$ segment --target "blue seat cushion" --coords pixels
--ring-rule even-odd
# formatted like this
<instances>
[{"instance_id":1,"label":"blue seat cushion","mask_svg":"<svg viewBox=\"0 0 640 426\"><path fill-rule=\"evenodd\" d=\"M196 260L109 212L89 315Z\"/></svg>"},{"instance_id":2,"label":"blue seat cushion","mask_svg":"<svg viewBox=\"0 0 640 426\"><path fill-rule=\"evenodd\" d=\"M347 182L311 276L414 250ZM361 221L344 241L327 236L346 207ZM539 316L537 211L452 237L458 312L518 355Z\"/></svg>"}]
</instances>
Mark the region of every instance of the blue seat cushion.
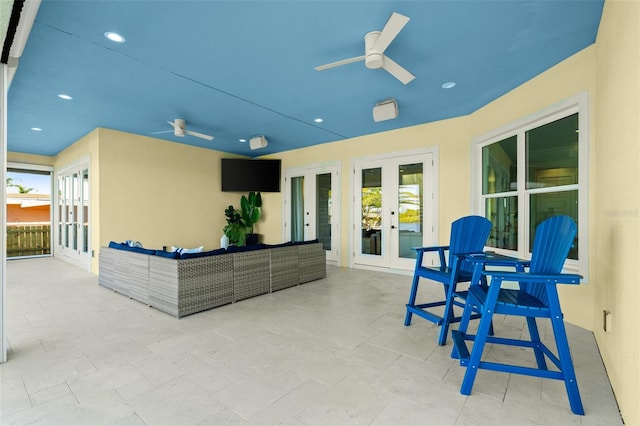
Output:
<instances>
[{"instance_id":1,"label":"blue seat cushion","mask_svg":"<svg viewBox=\"0 0 640 426\"><path fill-rule=\"evenodd\" d=\"M209 251L206 251L194 253L183 253L179 254L179 258L182 259L186 259L199 258L203 257L219 255L228 253L227 252L227 250L223 248L219 249L217 249Z\"/></svg>"}]
</instances>

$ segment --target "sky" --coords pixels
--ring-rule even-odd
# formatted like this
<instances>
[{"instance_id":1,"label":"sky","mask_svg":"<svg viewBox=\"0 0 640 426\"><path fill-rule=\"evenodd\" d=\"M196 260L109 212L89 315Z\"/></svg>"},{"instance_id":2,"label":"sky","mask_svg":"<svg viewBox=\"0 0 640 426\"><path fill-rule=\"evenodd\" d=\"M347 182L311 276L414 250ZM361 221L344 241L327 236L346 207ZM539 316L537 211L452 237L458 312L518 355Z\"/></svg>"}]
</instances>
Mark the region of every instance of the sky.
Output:
<instances>
[{"instance_id":1,"label":"sky","mask_svg":"<svg viewBox=\"0 0 640 426\"><path fill-rule=\"evenodd\" d=\"M35 194L51 194L51 176L49 175L31 174L27 173L7 172L6 176L13 179L13 183L21 185L26 188L32 188L34 189L28 193ZM11 187L7 189L7 193L19 193L18 188Z\"/></svg>"}]
</instances>

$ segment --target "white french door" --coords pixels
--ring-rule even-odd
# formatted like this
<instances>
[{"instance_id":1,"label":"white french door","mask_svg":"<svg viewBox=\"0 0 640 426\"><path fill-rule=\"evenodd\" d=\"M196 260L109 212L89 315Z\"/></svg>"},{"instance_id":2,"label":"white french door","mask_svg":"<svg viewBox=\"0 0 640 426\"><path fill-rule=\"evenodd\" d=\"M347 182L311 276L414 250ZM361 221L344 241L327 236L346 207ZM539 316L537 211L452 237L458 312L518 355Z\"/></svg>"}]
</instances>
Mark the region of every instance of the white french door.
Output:
<instances>
[{"instance_id":1,"label":"white french door","mask_svg":"<svg viewBox=\"0 0 640 426\"><path fill-rule=\"evenodd\" d=\"M89 181L89 161L87 160L61 170L56 173L56 206L54 218L55 224L55 256L78 265L85 269L90 270L91 255L90 250Z\"/></svg>"},{"instance_id":2,"label":"white french door","mask_svg":"<svg viewBox=\"0 0 640 426\"><path fill-rule=\"evenodd\" d=\"M385 156L361 159L354 162L353 213L353 266L358 267L379 268L412 271L415 265L415 252L412 248L437 244L436 215L437 211L435 191L436 185L436 152L420 150L409 153L401 153Z\"/></svg>"},{"instance_id":3,"label":"white french door","mask_svg":"<svg viewBox=\"0 0 640 426\"><path fill-rule=\"evenodd\" d=\"M339 209L337 205L339 201L339 162L326 165L316 165L307 167L285 170L285 180L284 215L285 219L284 236L285 241L303 241L317 239L322 243L326 252L327 263L340 265L340 256L339 252L340 244Z\"/></svg>"}]
</instances>

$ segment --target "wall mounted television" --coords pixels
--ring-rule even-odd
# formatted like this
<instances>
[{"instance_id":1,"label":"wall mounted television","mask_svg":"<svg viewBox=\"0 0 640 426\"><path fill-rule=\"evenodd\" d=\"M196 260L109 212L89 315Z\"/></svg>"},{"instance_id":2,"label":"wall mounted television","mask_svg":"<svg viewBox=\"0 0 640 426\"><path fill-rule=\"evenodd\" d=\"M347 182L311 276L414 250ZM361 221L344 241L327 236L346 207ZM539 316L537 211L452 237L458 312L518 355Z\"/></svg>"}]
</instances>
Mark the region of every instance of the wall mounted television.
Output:
<instances>
[{"instance_id":1,"label":"wall mounted television","mask_svg":"<svg viewBox=\"0 0 640 426\"><path fill-rule=\"evenodd\" d=\"M221 165L221 188L223 192L247 192L251 191L268 192L280 192L281 174L281 159L240 159L222 158Z\"/></svg>"}]
</instances>

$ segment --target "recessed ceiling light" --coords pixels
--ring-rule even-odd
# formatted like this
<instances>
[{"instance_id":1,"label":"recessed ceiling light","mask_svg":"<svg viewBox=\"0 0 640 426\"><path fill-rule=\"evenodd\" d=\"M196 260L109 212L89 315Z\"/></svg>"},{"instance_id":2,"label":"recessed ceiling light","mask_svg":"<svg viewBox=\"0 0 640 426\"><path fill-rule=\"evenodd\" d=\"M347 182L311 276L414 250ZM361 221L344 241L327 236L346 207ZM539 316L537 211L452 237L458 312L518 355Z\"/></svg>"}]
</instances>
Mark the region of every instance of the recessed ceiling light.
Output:
<instances>
[{"instance_id":1,"label":"recessed ceiling light","mask_svg":"<svg viewBox=\"0 0 640 426\"><path fill-rule=\"evenodd\" d=\"M316 118L315 117L314 122L318 123L322 123L324 120L321 118Z\"/></svg>"},{"instance_id":2,"label":"recessed ceiling light","mask_svg":"<svg viewBox=\"0 0 640 426\"><path fill-rule=\"evenodd\" d=\"M57 96L62 99L67 100L72 100L73 98L72 96L65 94L61 94L63 93L57 95Z\"/></svg>"},{"instance_id":3,"label":"recessed ceiling light","mask_svg":"<svg viewBox=\"0 0 640 426\"><path fill-rule=\"evenodd\" d=\"M452 88L456 86L456 83L454 82L446 82L442 84L442 88L444 89L448 89Z\"/></svg>"},{"instance_id":4,"label":"recessed ceiling light","mask_svg":"<svg viewBox=\"0 0 640 426\"><path fill-rule=\"evenodd\" d=\"M125 37L117 33L113 32L106 32L105 31L104 36L111 41L118 43L123 43L126 41Z\"/></svg>"},{"instance_id":5,"label":"recessed ceiling light","mask_svg":"<svg viewBox=\"0 0 640 426\"><path fill-rule=\"evenodd\" d=\"M42 128L34 127L32 127L31 130L34 131L39 132L43 130Z\"/></svg>"},{"instance_id":6,"label":"recessed ceiling light","mask_svg":"<svg viewBox=\"0 0 640 426\"><path fill-rule=\"evenodd\" d=\"M245 139L239 139L239 142L243 142L244 143L248 141Z\"/></svg>"}]
</instances>

